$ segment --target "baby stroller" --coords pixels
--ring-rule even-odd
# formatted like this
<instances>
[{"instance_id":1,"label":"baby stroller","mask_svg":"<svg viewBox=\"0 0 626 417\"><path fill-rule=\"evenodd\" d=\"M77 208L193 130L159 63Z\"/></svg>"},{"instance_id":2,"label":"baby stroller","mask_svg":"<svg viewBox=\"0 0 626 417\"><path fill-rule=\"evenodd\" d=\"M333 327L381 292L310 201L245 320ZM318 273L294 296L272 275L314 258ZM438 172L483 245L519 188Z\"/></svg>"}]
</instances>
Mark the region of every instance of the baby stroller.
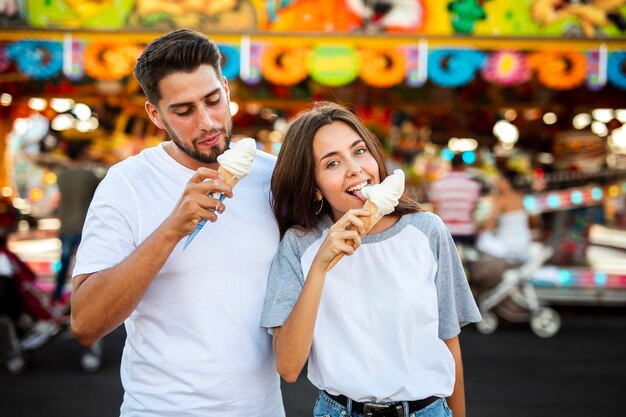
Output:
<instances>
[{"instance_id":1,"label":"baby stroller","mask_svg":"<svg viewBox=\"0 0 626 417\"><path fill-rule=\"evenodd\" d=\"M468 278L482 315L482 321L476 324L478 331L484 334L494 333L499 323L499 317L511 322L529 322L532 330L537 336L545 338L554 336L560 328L561 322L559 314L553 309L542 305L531 282L533 273L547 261L553 254L553 248L538 242L532 242L529 252L529 256L523 263L515 265L509 264L505 259L475 254L472 260L468 260Z\"/></svg>"},{"instance_id":2,"label":"baby stroller","mask_svg":"<svg viewBox=\"0 0 626 417\"><path fill-rule=\"evenodd\" d=\"M5 366L10 373L15 375L23 373L27 367L27 357L35 351L55 339L61 337L72 337L69 322L69 310L58 311L49 304L49 295L37 287L35 275L31 268L9 249L6 242L9 233L14 231L17 218L14 213L8 212L6 201L0 201L0 261L0 342L0 355L5 361ZM99 341L81 356L81 367L87 372L96 372L101 365L102 349Z\"/></svg>"}]
</instances>

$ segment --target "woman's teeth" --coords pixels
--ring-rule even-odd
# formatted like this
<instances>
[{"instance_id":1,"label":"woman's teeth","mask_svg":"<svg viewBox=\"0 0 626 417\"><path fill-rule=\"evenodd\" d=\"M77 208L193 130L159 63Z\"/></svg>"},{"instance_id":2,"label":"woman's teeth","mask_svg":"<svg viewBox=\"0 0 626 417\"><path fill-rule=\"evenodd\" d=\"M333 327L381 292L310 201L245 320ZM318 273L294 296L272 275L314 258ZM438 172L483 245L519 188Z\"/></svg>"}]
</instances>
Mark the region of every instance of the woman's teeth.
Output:
<instances>
[{"instance_id":1,"label":"woman's teeth","mask_svg":"<svg viewBox=\"0 0 626 417\"><path fill-rule=\"evenodd\" d=\"M361 183L354 186L350 187L346 190L348 193L353 193L358 190L360 190L367 185L367 181L365 181Z\"/></svg>"}]
</instances>

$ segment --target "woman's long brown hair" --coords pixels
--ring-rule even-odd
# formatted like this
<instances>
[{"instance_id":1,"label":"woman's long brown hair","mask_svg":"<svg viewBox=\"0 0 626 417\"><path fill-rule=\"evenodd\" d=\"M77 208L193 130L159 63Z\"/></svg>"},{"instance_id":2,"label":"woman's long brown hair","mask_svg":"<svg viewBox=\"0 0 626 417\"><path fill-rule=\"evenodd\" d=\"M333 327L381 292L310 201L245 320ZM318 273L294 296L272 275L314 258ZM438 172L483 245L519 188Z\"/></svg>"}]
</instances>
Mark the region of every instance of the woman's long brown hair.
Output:
<instances>
[{"instance_id":1,"label":"woman's long brown hair","mask_svg":"<svg viewBox=\"0 0 626 417\"><path fill-rule=\"evenodd\" d=\"M337 121L345 123L359 135L377 163L381 180L388 176L384 151L377 137L363 125L356 115L346 108L331 102L316 102L310 110L300 113L291 123L286 133L271 180L272 202L273 211L278 223L281 239L290 227L298 226L307 231L316 225L319 217L331 211L328 203L324 201L322 210L318 212L320 205L320 201L315 201L317 185L315 179L315 166L313 150L313 140L319 128ZM423 211L417 203L403 196L393 214L401 215Z\"/></svg>"}]
</instances>

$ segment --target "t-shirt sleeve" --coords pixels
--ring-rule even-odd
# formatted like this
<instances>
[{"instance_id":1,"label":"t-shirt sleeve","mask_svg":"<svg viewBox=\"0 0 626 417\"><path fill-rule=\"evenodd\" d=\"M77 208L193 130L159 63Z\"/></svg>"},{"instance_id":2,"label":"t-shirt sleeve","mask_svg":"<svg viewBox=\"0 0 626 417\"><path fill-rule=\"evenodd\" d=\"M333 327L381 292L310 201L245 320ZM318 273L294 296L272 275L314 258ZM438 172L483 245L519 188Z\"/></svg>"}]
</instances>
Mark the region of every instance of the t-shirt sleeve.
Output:
<instances>
[{"instance_id":1,"label":"t-shirt sleeve","mask_svg":"<svg viewBox=\"0 0 626 417\"><path fill-rule=\"evenodd\" d=\"M469 323L481 321L481 316L473 296L454 242L448 230L440 219L432 214L433 221L432 238L431 244L437 263L437 272L435 278L439 309L439 337L444 340L452 338L458 335L461 327Z\"/></svg>"},{"instance_id":2,"label":"t-shirt sleeve","mask_svg":"<svg viewBox=\"0 0 626 417\"><path fill-rule=\"evenodd\" d=\"M76 257L76 263L72 276L97 272L117 265L136 249L137 223L138 218L137 207L134 194L126 177L112 168L100 183L94 195L87 214L78 251Z\"/></svg>"},{"instance_id":3,"label":"t-shirt sleeve","mask_svg":"<svg viewBox=\"0 0 626 417\"><path fill-rule=\"evenodd\" d=\"M261 321L261 326L267 328L271 334L273 328L282 326L291 312L302 290L304 282L304 278L300 260L300 253L296 235L292 229L288 230L280 244L271 266L264 305Z\"/></svg>"}]
</instances>

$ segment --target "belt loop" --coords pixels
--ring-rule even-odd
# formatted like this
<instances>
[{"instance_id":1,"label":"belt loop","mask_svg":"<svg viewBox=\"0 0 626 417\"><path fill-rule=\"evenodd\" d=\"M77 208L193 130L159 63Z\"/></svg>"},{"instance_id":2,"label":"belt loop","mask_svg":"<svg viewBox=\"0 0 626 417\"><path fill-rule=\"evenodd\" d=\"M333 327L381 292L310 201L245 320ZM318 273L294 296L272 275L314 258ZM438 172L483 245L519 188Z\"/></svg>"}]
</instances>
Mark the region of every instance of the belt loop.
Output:
<instances>
[{"instance_id":1,"label":"belt loop","mask_svg":"<svg viewBox=\"0 0 626 417\"><path fill-rule=\"evenodd\" d=\"M352 415L352 400L351 398L347 398L347 402L346 407L347 411L347 415L350 416Z\"/></svg>"},{"instance_id":2,"label":"belt loop","mask_svg":"<svg viewBox=\"0 0 626 417\"><path fill-rule=\"evenodd\" d=\"M402 402L404 417L409 417L409 406L408 401L402 401Z\"/></svg>"}]
</instances>

